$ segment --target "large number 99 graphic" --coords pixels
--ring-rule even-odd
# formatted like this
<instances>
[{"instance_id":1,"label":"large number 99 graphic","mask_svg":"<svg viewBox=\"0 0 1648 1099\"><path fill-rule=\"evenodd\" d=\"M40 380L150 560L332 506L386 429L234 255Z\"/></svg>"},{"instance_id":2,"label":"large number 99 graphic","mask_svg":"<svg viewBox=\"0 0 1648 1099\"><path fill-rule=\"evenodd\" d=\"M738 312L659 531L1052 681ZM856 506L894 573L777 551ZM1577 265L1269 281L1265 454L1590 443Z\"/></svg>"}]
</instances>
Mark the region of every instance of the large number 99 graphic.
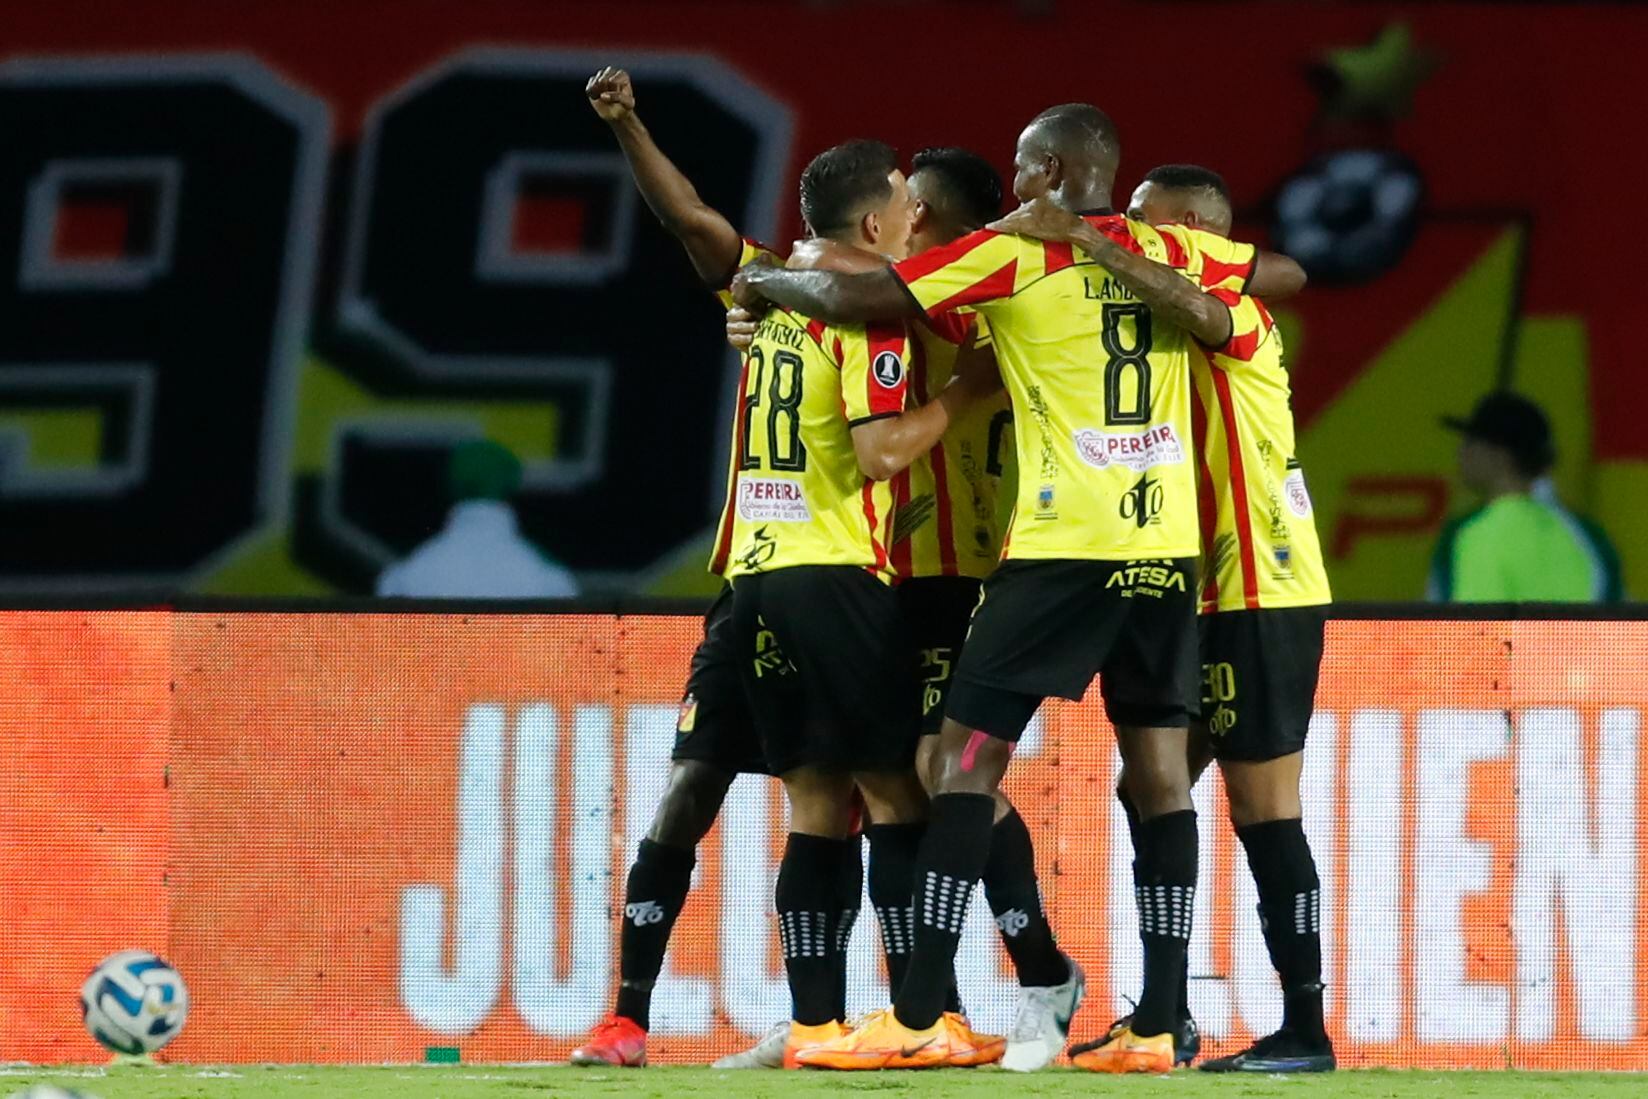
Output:
<instances>
[{"instance_id":1,"label":"large number 99 graphic","mask_svg":"<svg viewBox=\"0 0 1648 1099\"><path fill-rule=\"evenodd\" d=\"M325 167L327 124L323 105L277 82L255 61L215 58L121 62L14 62L0 67L0 344L0 531L0 571L9 583L101 579L106 584L166 582L188 573L253 530L278 505L284 471L275 466L292 379L288 373L302 338ZM34 426L52 418L80 426L77 452L42 455Z\"/></svg>"},{"instance_id":2,"label":"large number 99 graphic","mask_svg":"<svg viewBox=\"0 0 1648 1099\"><path fill-rule=\"evenodd\" d=\"M436 64L368 112L347 200L337 300L318 304L323 357L370 392L378 409L303 408L309 449L317 422L329 433L319 490L301 478L291 520L299 558L314 572L356 584L438 526L444 505L438 459L455 440L487 431L487 415L509 423L527 466L518 510L526 533L570 565L616 577L640 571L710 522L730 419L731 357L722 340L723 315L708 294L695 296L680 246L645 215L611 135L584 100L583 81L605 58L557 51L472 50ZM80 61L0 65L0 72L0 486L0 585L184 584L286 514L297 366L305 346L329 143L327 109L246 57ZM789 134L784 109L708 57L643 56L633 60L642 111L701 194L752 236L771 234ZM61 437L64 423L79 424L80 452L66 457L38 445L47 424Z\"/></svg>"}]
</instances>

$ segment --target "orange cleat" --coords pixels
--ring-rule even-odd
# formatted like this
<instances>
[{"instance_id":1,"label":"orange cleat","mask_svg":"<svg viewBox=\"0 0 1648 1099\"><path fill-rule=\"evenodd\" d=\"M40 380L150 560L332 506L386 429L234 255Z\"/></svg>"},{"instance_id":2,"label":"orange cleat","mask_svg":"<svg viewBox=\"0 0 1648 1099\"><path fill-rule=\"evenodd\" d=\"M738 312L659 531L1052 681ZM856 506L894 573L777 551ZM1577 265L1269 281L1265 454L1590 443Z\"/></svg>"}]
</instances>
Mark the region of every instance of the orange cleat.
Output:
<instances>
[{"instance_id":1,"label":"orange cleat","mask_svg":"<svg viewBox=\"0 0 1648 1099\"><path fill-rule=\"evenodd\" d=\"M952 1036L952 1048L956 1050L948 1064L955 1067L973 1067L1001 1062L1006 1046L1006 1037L983 1034L974 1030L965 1016L955 1012L945 1012L940 1022L947 1025Z\"/></svg>"},{"instance_id":2,"label":"orange cleat","mask_svg":"<svg viewBox=\"0 0 1648 1099\"><path fill-rule=\"evenodd\" d=\"M932 1026L918 1031L900 1024L890 1008L870 1015L859 1027L838 1038L798 1052L795 1059L802 1067L850 1070L906 1069L971 1066L999 1061L1006 1045L1003 1038L976 1034L958 1014L946 1013Z\"/></svg>"},{"instance_id":3,"label":"orange cleat","mask_svg":"<svg viewBox=\"0 0 1648 1099\"><path fill-rule=\"evenodd\" d=\"M1142 1038L1124 1027L1119 1034L1071 1048L1071 1060L1076 1067L1089 1071L1114 1074L1143 1073L1165 1074L1172 1071L1175 1061L1174 1036L1171 1032Z\"/></svg>"},{"instance_id":4,"label":"orange cleat","mask_svg":"<svg viewBox=\"0 0 1648 1099\"><path fill-rule=\"evenodd\" d=\"M588 1066L645 1067L647 1063L645 1043L648 1033L632 1020L610 1013L597 1024L584 1044L571 1052L569 1060L572 1065Z\"/></svg>"},{"instance_id":5,"label":"orange cleat","mask_svg":"<svg viewBox=\"0 0 1648 1099\"><path fill-rule=\"evenodd\" d=\"M848 1033L847 1028L839 1020L832 1020L826 1023L815 1025L805 1025L792 1021L789 1025L783 1053L783 1069L796 1069L801 1067L796 1058L801 1052L840 1038Z\"/></svg>"}]
</instances>

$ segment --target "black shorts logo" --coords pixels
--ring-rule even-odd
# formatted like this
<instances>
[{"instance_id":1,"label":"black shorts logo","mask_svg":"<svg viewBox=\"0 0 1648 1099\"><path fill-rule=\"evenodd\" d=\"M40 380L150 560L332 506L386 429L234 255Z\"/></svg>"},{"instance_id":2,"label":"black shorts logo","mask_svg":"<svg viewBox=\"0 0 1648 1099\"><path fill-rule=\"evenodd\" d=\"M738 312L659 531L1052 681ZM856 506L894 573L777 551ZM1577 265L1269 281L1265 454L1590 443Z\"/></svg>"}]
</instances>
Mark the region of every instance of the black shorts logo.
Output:
<instances>
[{"instance_id":1,"label":"black shorts logo","mask_svg":"<svg viewBox=\"0 0 1648 1099\"><path fill-rule=\"evenodd\" d=\"M891 351L882 351L875 357L872 367L872 373L879 385L887 389L893 389L903 381L905 371L904 364L897 354Z\"/></svg>"},{"instance_id":2,"label":"black shorts logo","mask_svg":"<svg viewBox=\"0 0 1648 1099\"><path fill-rule=\"evenodd\" d=\"M1141 528L1153 522L1157 522L1165 499L1165 492L1158 479L1152 478L1146 473L1140 477L1137 483L1122 496L1118 506L1121 519L1134 521L1137 527Z\"/></svg>"}]
</instances>

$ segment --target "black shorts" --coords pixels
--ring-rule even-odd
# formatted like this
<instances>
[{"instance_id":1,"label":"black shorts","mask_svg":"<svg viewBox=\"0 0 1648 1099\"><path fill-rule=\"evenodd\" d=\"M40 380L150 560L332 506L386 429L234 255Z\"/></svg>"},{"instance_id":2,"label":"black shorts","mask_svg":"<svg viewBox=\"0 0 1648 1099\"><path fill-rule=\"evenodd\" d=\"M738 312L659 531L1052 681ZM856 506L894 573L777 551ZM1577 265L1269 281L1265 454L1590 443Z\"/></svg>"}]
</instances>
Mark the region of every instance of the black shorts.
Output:
<instances>
[{"instance_id":1,"label":"black shorts","mask_svg":"<svg viewBox=\"0 0 1648 1099\"><path fill-rule=\"evenodd\" d=\"M770 772L778 776L802 765L849 771L897 771L912 766L919 725L914 656L895 592L863 569L850 566L799 566L739 577L733 585L733 627L741 677Z\"/></svg>"},{"instance_id":2,"label":"black shorts","mask_svg":"<svg viewBox=\"0 0 1648 1099\"><path fill-rule=\"evenodd\" d=\"M1210 745L1215 759L1262 762L1302 751L1312 713L1322 657L1326 610L1322 606L1217 612L1199 617L1200 658L1202 667L1201 720L1208 728Z\"/></svg>"},{"instance_id":3,"label":"black shorts","mask_svg":"<svg viewBox=\"0 0 1648 1099\"><path fill-rule=\"evenodd\" d=\"M980 581L968 576L915 577L900 584L896 590L919 662L922 735L936 734L941 727L956 665L968 632L971 617L979 599Z\"/></svg>"},{"instance_id":4,"label":"black shorts","mask_svg":"<svg viewBox=\"0 0 1648 1099\"><path fill-rule=\"evenodd\" d=\"M983 594L955 675L947 716L1001 739L1016 740L1044 697L1079 699L1097 674L1107 714L1114 725L1185 728L1196 711L1198 668L1195 618L1196 588L1194 558L1124 562L1089 560L1010 560L983 583Z\"/></svg>"},{"instance_id":5,"label":"black shorts","mask_svg":"<svg viewBox=\"0 0 1648 1099\"><path fill-rule=\"evenodd\" d=\"M731 587L724 587L712 604L704 619L704 637L694 651L677 726L672 760L701 762L730 773L768 773L740 675L732 621L733 596Z\"/></svg>"}]
</instances>

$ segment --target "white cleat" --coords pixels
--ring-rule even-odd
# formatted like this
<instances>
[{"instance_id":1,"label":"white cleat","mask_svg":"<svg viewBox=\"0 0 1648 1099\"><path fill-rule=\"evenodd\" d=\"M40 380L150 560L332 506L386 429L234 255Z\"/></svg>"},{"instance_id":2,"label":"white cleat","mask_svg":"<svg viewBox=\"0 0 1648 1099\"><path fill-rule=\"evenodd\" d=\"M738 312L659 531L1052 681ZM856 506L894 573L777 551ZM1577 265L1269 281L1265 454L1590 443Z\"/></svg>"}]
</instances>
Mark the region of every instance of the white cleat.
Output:
<instances>
[{"instance_id":1,"label":"white cleat","mask_svg":"<svg viewBox=\"0 0 1648 1099\"><path fill-rule=\"evenodd\" d=\"M783 1069L784 1057L791 1024L787 1020L774 1025L755 1045L744 1051L724 1056L713 1062L711 1067L717 1069Z\"/></svg>"},{"instance_id":2,"label":"white cleat","mask_svg":"<svg viewBox=\"0 0 1648 1099\"><path fill-rule=\"evenodd\" d=\"M1085 974L1075 962L1067 957L1070 975L1066 981L1056 986L1021 988L1021 1003L1009 1035L1001 1067L1010 1071L1031 1072L1046 1067L1064 1050L1071 1022L1081 1002L1085 988Z\"/></svg>"}]
</instances>

